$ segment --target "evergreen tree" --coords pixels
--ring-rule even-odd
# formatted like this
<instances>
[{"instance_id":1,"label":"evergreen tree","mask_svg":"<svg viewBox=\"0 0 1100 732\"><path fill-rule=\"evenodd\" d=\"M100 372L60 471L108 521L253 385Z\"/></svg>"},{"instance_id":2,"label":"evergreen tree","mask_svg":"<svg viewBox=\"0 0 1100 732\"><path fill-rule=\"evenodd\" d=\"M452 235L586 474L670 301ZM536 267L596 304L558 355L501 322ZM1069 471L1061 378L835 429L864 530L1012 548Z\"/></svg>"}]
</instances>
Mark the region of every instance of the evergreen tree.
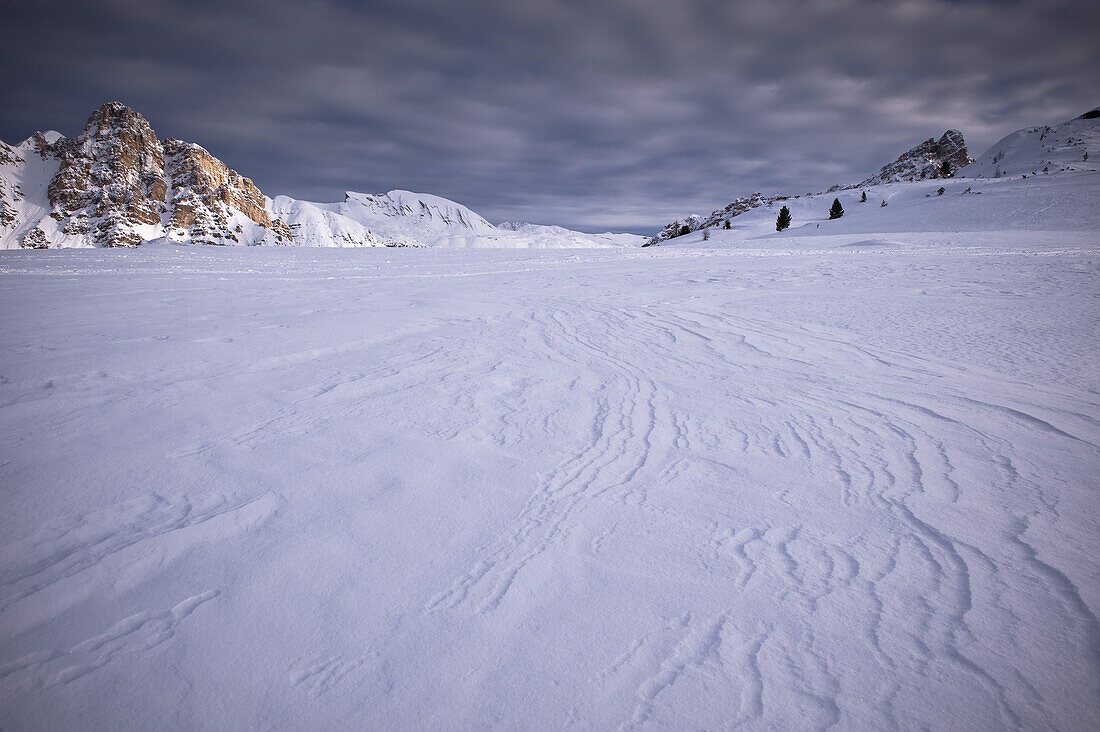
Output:
<instances>
[{"instance_id":1,"label":"evergreen tree","mask_svg":"<svg viewBox=\"0 0 1100 732\"><path fill-rule=\"evenodd\" d=\"M844 212L842 206L838 198L835 198L829 212L829 220L842 218Z\"/></svg>"},{"instance_id":2,"label":"evergreen tree","mask_svg":"<svg viewBox=\"0 0 1100 732\"><path fill-rule=\"evenodd\" d=\"M782 206L778 215L776 223L776 231L782 231L790 226L791 222L791 216L789 210L786 206Z\"/></svg>"},{"instance_id":3,"label":"evergreen tree","mask_svg":"<svg viewBox=\"0 0 1100 732\"><path fill-rule=\"evenodd\" d=\"M724 229L729 230L731 229L731 223L729 219L726 219L724 225Z\"/></svg>"},{"instance_id":4,"label":"evergreen tree","mask_svg":"<svg viewBox=\"0 0 1100 732\"><path fill-rule=\"evenodd\" d=\"M867 202L867 196L865 191L863 191L861 195L860 202Z\"/></svg>"}]
</instances>

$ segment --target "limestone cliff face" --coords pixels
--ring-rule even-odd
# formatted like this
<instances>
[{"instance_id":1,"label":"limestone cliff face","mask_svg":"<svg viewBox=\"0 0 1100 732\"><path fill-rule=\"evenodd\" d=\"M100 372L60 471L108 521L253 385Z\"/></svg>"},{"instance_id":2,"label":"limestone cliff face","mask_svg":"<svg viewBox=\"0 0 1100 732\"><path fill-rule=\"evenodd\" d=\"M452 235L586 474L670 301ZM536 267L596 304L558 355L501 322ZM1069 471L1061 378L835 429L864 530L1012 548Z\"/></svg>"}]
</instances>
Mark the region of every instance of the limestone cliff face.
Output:
<instances>
[{"instance_id":1,"label":"limestone cliff face","mask_svg":"<svg viewBox=\"0 0 1100 732\"><path fill-rule=\"evenodd\" d=\"M120 103L112 101L93 112L81 134L73 140L60 140L50 148L60 161L60 168L48 187L51 216L63 224L64 233L72 235L89 235L97 246L135 246L144 239L137 229L139 225L156 225L160 224L167 188L164 173L164 152L147 119Z\"/></svg>"},{"instance_id":2,"label":"limestone cliff face","mask_svg":"<svg viewBox=\"0 0 1100 732\"><path fill-rule=\"evenodd\" d=\"M292 244L291 230L285 223L268 215L266 198L249 179L232 170L200 146L177 140L160 141L144 116L116 101L96 109L79 136L72 140L36 133L17 150L5 145L0 150L0 164L6 171L0 182L11 178L12 186L0 186L0 228L14 229L22 246L38 248L79 243L110 247L131 246L164 235L197 243ZM18 191L13 183L24 178L28 153L58 167L47 185L42 206L48 209L49 216L23 223L16 221Z\"/></svg>"},{"instance_id":3,"label":"limestone cliff face","mask_svg":"<svg viewBox=\"0 0 1100 732\"><path fill-rule=\"evenodd\" d=\"M934 138L930 138L902 155L898 159L882 168L878 173L859 183L857 187L864 187L895 182L913 181L945 177L942 171L944 162L948 163L950 172L947 177L974 161L968 153L965 141L961 132L953 129L945 132L938 141Z\"/></svg>"},{"instance_id":4,"label":"limestone cliff face","mask_svg":"<svg viewBox=\"0 0 1100 732\"><path fill-rule=\"evenodd\" d=\"M274 243L291 243L290 229L280 219L273 220L267 212L265 198L252 181L231 169L199 145L169 138L165 143L167 175L171 184L170 213L168 224L170 235L187 232L192 242L218 244L230 240L237 242L243 231L243 222L236 220L240 214L250 221L269 230Z\"/></svg>"}]
</instances>

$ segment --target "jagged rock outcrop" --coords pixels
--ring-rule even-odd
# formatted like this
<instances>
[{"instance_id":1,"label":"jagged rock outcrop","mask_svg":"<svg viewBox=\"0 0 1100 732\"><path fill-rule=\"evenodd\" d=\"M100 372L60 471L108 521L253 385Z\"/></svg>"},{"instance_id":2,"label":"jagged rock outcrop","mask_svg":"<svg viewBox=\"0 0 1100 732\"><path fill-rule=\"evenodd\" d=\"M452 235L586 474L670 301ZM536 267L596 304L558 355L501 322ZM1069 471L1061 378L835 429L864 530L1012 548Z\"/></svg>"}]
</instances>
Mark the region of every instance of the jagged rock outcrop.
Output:
<instances>
[{"instance_id":1,"label":"jagged rock outcrop","mask_svg":"<svg viewBox=\"0 0 1100 732\"><path fill-rule=\"evenodd\" d=\"M879 172L859 183L856 187L866 187L897 182L907 182L945 177L950 177L974 160L968 153L962 133L957 130L952 129L946 131L937 142L934 138L930 138L906 152L893 162L881 168ZM949 165L950 172L945 176L943 172L943 166L945 162Z\"/></svg>"},{"instance_id":2,"label":"jagged rock outcrop","mask_svg":"<svg viewBox=\"0 0 1100 732\"><path fill-rule=\"evenodd\" d=\"M48 187L51 216L62 223L62 232L72 235L88 235L99 246L131 246L139 244L145 238L136 230L139 225L156 225L160 223L167 189L164 173L164 153L161 145L145 117L118 102L104 105L93 113L81 134L73 140L60 140L49 148L60 161L60 168Z\"/></svg>"},{"instance_id":3,"label":"jagged rock outcrop","mask_svg":"<svg viewBox=\"0 0 1100 732\"><path fill-rule=\"evenodd\" d=\"M238 243L247 223L241 217L268 230L275 243L289 243L294 239L285 223L277 219L273 220L267 211L265 198L251 180L231 169L199 145L169 138L164 144L167 176L171 185L170 215L168 221L169 235L186 236L194 243L221 244L229 240Z\"/></svg>"}]
</instances>

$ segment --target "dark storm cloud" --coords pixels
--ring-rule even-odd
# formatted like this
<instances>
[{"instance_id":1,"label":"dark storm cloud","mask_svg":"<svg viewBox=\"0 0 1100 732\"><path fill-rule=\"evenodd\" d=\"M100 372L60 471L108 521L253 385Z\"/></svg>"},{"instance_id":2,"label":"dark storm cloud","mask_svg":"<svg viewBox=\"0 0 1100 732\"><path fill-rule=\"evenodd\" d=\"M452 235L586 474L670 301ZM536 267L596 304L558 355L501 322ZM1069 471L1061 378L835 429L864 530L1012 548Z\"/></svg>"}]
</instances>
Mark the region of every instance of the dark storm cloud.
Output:
<instances>
[{"instance_id":1,"label":"dark storm cloud","mask_svg":"<svg viewBox=\"0 0 1100 732\"><path fill-rule=\"evenodd\" d=\"M843 0L740 3L711 0L474 0L290 1L126 0L75 2L0 0L5 81L0 93L0 138L14 142L43 127L74 135L94 106L118 98L144 113L160 135L195 140L256 181L265 192L319 200L337 200L345 189L371 191L405 188L451 197L494 219L524 219L589 228L650 228L690 211L704 212L750 192L800 193L862 178L907 148L952 126L963 130L975 154L1018 126L1067 120L1100 102L1099 10L1094 2L975 2Z\"/></svg>"}]
</instances>

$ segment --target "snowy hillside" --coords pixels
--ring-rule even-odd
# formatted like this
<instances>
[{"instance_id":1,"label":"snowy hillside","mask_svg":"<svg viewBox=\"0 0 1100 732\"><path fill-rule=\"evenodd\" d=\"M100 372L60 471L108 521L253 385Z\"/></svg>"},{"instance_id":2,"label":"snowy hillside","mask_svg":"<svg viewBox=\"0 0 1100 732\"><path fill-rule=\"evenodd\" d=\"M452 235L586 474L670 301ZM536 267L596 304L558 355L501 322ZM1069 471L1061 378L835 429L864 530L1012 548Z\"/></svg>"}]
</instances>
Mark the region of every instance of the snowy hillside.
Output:
<instances>
[{"instance_id":1,"label":"snowy hillside","mask_svg":"<svg viewBox=\"0 0 1100 732\"><path fill-rule=\"evenodd\" d=\"M801 196L754 196L737 200L707 217L692 215L669 224L646 246L700 243L705 230L709 242L742 243L749 239L848 233L1019 230L1090 230L1100 221L1100 168L1084 154L1100 147L1100 115L1089 114L1058 126L1022 129L1004 138L972 164L959 168L947 179L937 174L940 157L954 164L969 157L957 131L949 131L937 142L930 140L909 151L858 186L835 187L828 192ZM774 226L781 206L787 206L793 217L791 228L779 235ZM829 221L828 212L834 198L840 200L845 212L842 218ZM1081 220L1066 220L1069 210Z\"/></svg>"},{"instance_id":2,"label":"snowy hillside","mask_svg":"<svg viewBox=\"0 0 1100 732\"><path fill-rule=\"evenodd\" d=\"M1031 176L1063 172L1100 171L1100 112L1100 108L1059 125L1026 128L1012 133L995 144L971 165L960 171L959 175L970 178L995 178L1026 175Z\"/></svg>"},{"instance_id":3,"label":"snowy hillside","mask_svg":"<svg viewBox=\"0 0 1100 732\"><path fill-rule=\"evenodd\" d=\"M759 248L792 244L795 239L807 247L821 246L827 236L839 239L854 234L944 233L944 241L959 232L1022 231L1100 231L1100 173L1065 173L1038 178L954 179L895 184L784 199L752 209L732 219L730 231L718 226L706 230L707 242L701 229L656 245L666 247L686 246ZM792 219L791 227L780 233L774 229L780 206L788 206ZM839 199L845 212L841 219L829 220L829 210L834 199ZM869 200L859 202L864 190Z\"/></svg>"}]
</instances>

